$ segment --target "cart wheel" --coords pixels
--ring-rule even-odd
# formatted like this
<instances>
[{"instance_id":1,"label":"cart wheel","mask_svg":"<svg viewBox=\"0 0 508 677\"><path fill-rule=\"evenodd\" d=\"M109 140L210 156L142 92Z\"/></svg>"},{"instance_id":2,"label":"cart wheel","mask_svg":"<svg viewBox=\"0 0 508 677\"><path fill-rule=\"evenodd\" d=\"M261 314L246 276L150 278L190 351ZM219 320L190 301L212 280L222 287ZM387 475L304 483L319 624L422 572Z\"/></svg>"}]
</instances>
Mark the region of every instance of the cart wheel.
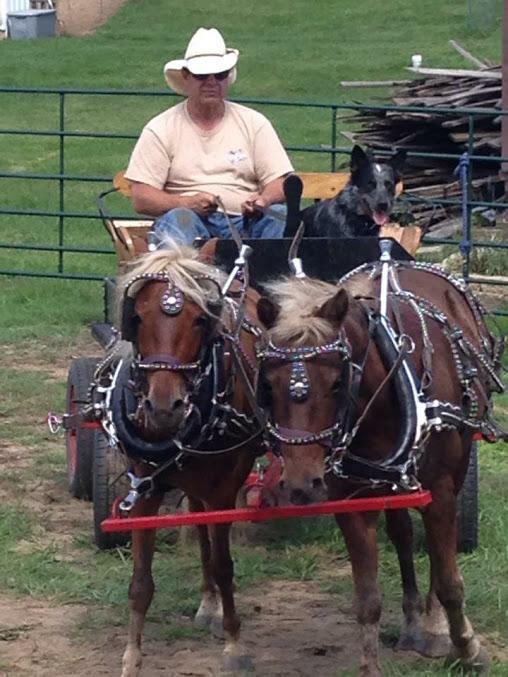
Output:
<instances>
[{"instance_id":1,"label":"cart wheel","mask_svg":"<svg viewBox=\"0 0 508 677\"><path fill-rule=\"evenodd\" d=\"M104 533L100 526L102 521L111 515L113 505L117 499L122 498L128 493L129 483L123 475L125 468L124 457L116 447L110 447L103 432L96 429L94 433L93 493L93 510L95 543L100 550L110 549L126 545L130 539L129 532Z\"/></svg>"},{"instance_id":2,"label":"cart wheel","mask_svg":"<svg viewBox=\"0 0 508 677\"><path fill-rule=\"evenodd\" d=\"M459 552L469 553L476 549L478 545L479 519L478 510L478 455L477 442L472 443L468 468L462 488L457 498L458 520L458 542L457 546Z\"/></svg>"},{"instance_id":3,"label":"cart wheel","mask_svg":"<svg viewBox=\"0 0 508 677\"><path fill-rule=\"evenodd\" d=\"M93 437L94 430L75 428L66 431L66 454L68 485L69 491L73 497L88 500L92 498ZM86 401L89 387L97 364L100 359L87 357L74 359L71 363L67 381L67 413L72 414L77 413L81 405Z\"/></svg>"}]
</instances>

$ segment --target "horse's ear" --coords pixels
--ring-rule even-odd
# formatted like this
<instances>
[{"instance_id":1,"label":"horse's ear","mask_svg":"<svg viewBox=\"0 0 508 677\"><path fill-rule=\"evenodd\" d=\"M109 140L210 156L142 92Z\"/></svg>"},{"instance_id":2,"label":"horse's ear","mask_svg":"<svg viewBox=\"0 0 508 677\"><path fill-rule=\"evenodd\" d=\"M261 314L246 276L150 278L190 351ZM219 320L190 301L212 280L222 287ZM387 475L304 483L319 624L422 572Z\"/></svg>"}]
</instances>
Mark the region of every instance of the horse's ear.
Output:
<instances>
[{"instance_id":1,"label":"horse's ear","mask_svg":"<svg viewBox=\"0 0 508 677\"><path fill-rule=\"evenodd\" d=\"M389 162L395 173L400 176L407 157L407 151L404 149L399 149L392 157Z\"/></svg>"},{"instance_id":2,"label":"horse's ear","mask_svg":"<svg viewBox=\"0 0 508 677\"><path fill-rule=\"evenodd\" d=\"M257 310L258 318L267 329L272 328L275 324L280 312L280 306L267 297L261 297L257 303Z\"/></svg>"},{"instance_id":3,"label":"horse's ear","mask_svg":"<svg viewBox=\"0 0 508 677\"><path fill-rule=\"evenodd\" d=\"M362 167L372 161L368 153L364 151L362 147L358 145L355 145L352 150L350 160L350 167L351 173L355 173Z\"/></svg>"},{"instance_id":4,"label":"horse's ear","mask_svg":"<svg viewBox=\"0 0 508 677\"><path fill-rule=\"evenodd\" d=\"M203 262L206 263L214 264L215 262L216 249L218 241L218 238L211 238L202 245L199 250L198 259Z\"/></svg>"},{"instance_id":5,"label":"horse's ear","mask_svg":"<svg viewBox=\"0 0 508 677\"><path fill-rule=\"evenodd\" d=\"M340 325L343 321L347 313L349 306L349 294L344 288L340 288L333 297L329 299L319 308L314 312L314 316L322 318L335 325Z\"/></svg>"}]
</instances>

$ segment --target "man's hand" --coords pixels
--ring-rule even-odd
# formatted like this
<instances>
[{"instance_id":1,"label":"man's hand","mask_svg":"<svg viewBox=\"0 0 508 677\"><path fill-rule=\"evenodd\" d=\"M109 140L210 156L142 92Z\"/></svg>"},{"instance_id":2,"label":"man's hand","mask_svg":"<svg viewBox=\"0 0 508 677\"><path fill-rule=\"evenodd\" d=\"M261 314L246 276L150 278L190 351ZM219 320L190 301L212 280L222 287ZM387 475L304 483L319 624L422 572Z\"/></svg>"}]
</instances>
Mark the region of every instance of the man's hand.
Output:
<instances>
[{"instance_id":1,"label":"man's hand","mask_svg":"<svg viewBox=\"0 0 508 677\"><path fill-rule=\"evenodd\" d=\"M194 195L185 198L185 206L195 212L200 216L205 217L216 211L218 206L214 195L206 192L199 192Z\"/></svg>"},{"instance_id":2,"label":"man's hand","mask_svg":"<svg viewBox=\"0 0 508 677\"><path fill-rule=\"evenodd\" d=\"M269 206L268 201L258 193L253 193L242 205L242 213L246 216L251 216L257 213L261 213L263 209Z\"/></svg>"}]
</instances>

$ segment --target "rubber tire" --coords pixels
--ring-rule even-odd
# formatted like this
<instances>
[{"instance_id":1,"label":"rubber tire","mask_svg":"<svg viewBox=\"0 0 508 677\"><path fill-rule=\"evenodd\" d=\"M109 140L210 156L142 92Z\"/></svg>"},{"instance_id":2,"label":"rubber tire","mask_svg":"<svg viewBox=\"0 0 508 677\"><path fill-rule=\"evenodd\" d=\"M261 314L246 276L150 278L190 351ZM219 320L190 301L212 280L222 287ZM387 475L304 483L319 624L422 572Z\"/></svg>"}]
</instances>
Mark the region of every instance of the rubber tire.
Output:
<instances>
[{"instance_id":1,"label":"rubber tire","mask_svg":"<svg viewBox=\"0 0 508 677\"><path fill-rule=\"evenodd\" d=\"M473 442L471 448L469 463L463 486L457 498L457 524L458 528L457 543L458 552L471 553L478 547L479 537L479 502L478 449L477 442Z\"/></svg>"},{"instance_id":2,"label":"rubber tire","mask_svg":"<svg viewBox=\"0 0 508 677\"><path fill-rule=\"evenodd\" d=\"M93 507L94 539L98 549L103 550L124 546L130 541L130 532L104 533L100 526L102 521L111 515L113 505L117 498L122 498L128 493L128 482L122 478L118 482L113 483L125 466L121 452L116 448L110 447L103 432L97 429L94 433L93 493Z\"/></svg>"},{"instance_id":3,"label":"rubber tire","mask_svg":"<svg viewBox=\"0 0 508 677\"><path fill-rule=\"evenodd\" d=\"M91 500L93 487L92 472L93 472L94 430L76 428L66 431L66 461L69 493L77 499ZM82 404L86 401L89 387L99 359L94 357L74 358L69 369L67 383L66 410L70 415L77 412Z\"/></svg>"}]
</instances>

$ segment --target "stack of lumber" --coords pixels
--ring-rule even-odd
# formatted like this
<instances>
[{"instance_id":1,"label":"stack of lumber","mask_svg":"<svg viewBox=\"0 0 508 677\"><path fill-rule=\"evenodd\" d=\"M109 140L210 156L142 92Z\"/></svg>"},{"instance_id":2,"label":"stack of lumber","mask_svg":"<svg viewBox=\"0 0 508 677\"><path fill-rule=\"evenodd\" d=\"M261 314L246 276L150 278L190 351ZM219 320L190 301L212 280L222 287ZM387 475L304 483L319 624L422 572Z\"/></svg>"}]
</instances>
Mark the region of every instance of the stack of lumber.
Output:
<instances>
[{"instance_id":1,"label":"stack of lumber","mask_svg":"<svg viewBox=\"0 0 508 677\"><path fill-rule=\"evenodd\" d=\"M415 112L402 109L389 111L368 109L343 117L343 121L357 125L357 131L342 133L350 140L380 152L391 152L396 148L404 148L413 153L460 154L468 149L470 119L468 115L452 111L459 108L480 109L501 108L502 84L501 67L477 60L466 52L467 56L476 63L477 69L454 69L409 68L420 76L415 80L394 82L393 104L403 107L413 106L424 107L425 111ZM403 177L405 189L415 195L431 199L460 197L460 188L454 175L458 160L444 158L410 157L407 162ZM473 155L496 156L501 155L501 117L495 114L474 117ZM489 200L499 198L503 191L503 185L498 178L499 166L497 162L477 160L472 163L472 173L475 198ZM453 218L456 209L437 209L427 206L415 207L413 211L417 225L434 230L434 225ZM374 86L379 83L341 83L346 86ZM438 112L435 108L448 108L449 112ZM461 47L453 44L464 55Z\"/></svg>"}]
</instances>

